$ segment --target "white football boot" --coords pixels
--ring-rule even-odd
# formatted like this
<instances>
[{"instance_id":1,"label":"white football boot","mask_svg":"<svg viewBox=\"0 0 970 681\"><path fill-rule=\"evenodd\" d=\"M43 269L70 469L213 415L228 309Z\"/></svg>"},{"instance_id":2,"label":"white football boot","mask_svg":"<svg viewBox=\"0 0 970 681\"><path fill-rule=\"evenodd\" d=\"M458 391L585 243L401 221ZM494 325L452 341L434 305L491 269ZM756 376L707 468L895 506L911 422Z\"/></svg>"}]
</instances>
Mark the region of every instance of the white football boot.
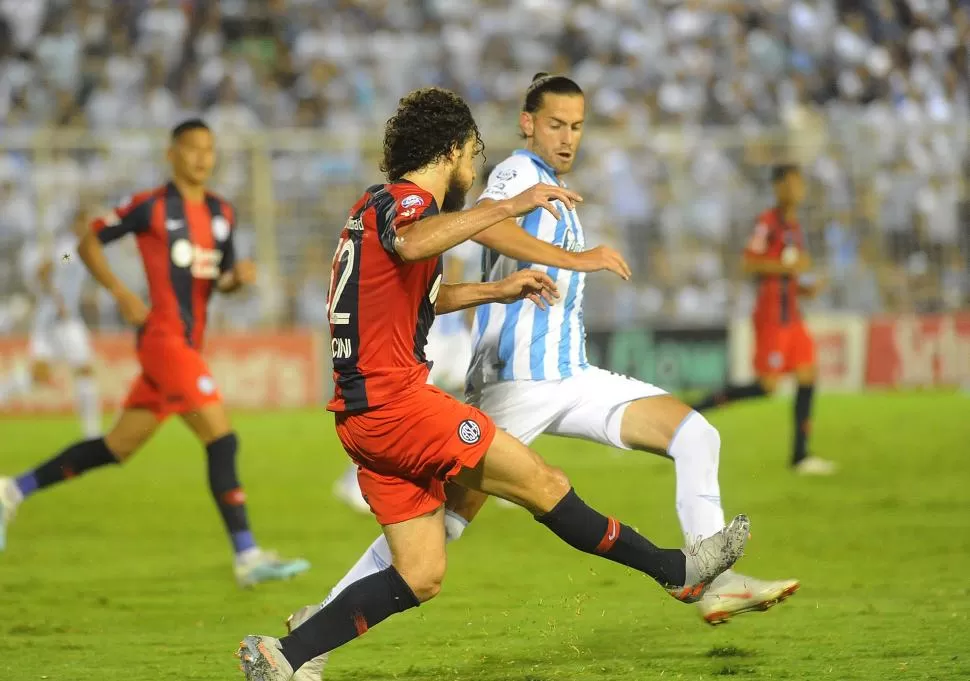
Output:
<instances>
[{"instance_id":1,"label":"white football boot","mask_svg":"<svg viewBox=\"0 0 970 681\"><path fill-rule=\"evenodd\" d=\"M811 476L828 476L834 474L837 468L835 463L829 460L814 456L808 456L793 466L795 472L800 475Z\"/></svg>"},{"instance_id":2,"label":"white football boot","mask_svg":"<svg viewBox=\"0 0 970 681\"><path fill-rule=\"evenodd\" d=\"M667 592L676 599L688 603L698 602L715 579L730 568L743 554L745 546L750 534L750 522L746 515L738 515L725 527L714 535L694 542L682 551L686 556L686 584L681 586L664 585Z\"/></svg>"},{"instance_id":3,"label":"white football boot","mask_svg":"<svg viewBox=\"0 0 970 681\"><path fill-rule=\"evenodd\" d=\"M16 483L12 478L0 478L0 551L4 551L6 544L6 534L7 528L11 522L20 504L23 500L23 496Z\"/></svg>"},{"instance_id":4,"label":"white football boot","mask_svg":"<svg viewBox=\"0 0 970 681\"><path fill-rule=\"evenodd\" d=\"M749 612L763 611L768 609L793 595L800 588L800 582L796 579L774 580L759 580L728 570L715 579L710 588L704 595L698 604L701 615L708 624L715 625L726 623L733 616Z\"/></svg>"}]
</instances>

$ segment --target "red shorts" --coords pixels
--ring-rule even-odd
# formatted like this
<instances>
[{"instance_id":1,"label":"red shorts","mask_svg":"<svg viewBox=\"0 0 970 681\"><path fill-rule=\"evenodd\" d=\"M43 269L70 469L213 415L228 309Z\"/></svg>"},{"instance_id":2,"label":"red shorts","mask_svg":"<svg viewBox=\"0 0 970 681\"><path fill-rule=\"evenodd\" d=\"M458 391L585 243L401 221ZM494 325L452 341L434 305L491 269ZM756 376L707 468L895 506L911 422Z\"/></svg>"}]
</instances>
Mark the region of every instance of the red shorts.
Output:
<instances>
[{"instance_id":1,"label":"red shorts","mask_svg":"<svg viewBox=\"0 0 970 681\"><path fill-rule=\"evenodd\" d=\"M138 349L138 357L141 365L142 373L133 383L124 404L124 409L145 409L153 412L160 421L173 414L182 414L195 411L208 404L221 401L221 396L206 364L200 353L187 345L180 339L170 341L154 339L150 341L144 339Z\"/></svg>"},{"instance_id":2,"label":"red shorts","mask_svg":"<svg viewBox=\"0 0 970 681\"><path fill-rule=\"evenodd\" d=\"M802 322L797 322L786 326L769 326L755 327L756 345L754 361L755 372L760 376L764 375L789 373L799 368L812 365L815 361L815 350L812 338Z\"/></svg>"},{"instance_id":3,"label":"red shorts","mask_svg":"<svg viewBox=\"0 0 970 681\"><path fill-rule=\"evenodd\" d=\"M362 412L336 414L336 432L346 451L358 466L358 479L362 493L379 522L384 525L406 521L433 511L445 502L444 483L464 468L475 468L491 444L496 431L493 421L480 410L459 401L431 385L422 385L391 403Z\"/></svg>"}]
</instances>

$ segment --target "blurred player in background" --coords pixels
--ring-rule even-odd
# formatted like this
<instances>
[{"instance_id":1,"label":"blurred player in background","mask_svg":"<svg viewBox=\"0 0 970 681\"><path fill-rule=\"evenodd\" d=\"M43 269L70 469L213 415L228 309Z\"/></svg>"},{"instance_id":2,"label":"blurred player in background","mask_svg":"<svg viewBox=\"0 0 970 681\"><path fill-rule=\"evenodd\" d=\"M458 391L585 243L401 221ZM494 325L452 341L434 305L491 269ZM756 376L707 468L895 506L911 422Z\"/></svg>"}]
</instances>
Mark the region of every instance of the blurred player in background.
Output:
<instances>
[{"instance_id":1,"label":"blurred player in background","mask_svg":"<svg viewBox=\"0 0 970 681\"><path fill-rule=\"evenodd\" d=\"M258 546L249 527L244 495L236 470L237 439L218 390L201 354L209 298L214 290L228 294L256 280L254 263L236 258L233 235L235 218L232 206L205 189L215 163L214 137L203 120L191 119L173 129L168 155L173 177L165 186L138 194L106 216L95 220L79 244L79 255L95 279L113 294L124 319L137 329L137 355L143 371L132 386L119 419L105 437L75 443L45 463L15 479L0 479L0 548L6 528L21 502L36 492L101 466L122 463L139 450L170 415L177 414L207 448L209 486L234 548L236 579L242 587L269 580L288 578L309 568L305 560L284 561ZM111 272L102 246L131 233L136 236L152 301L150 308Z\"/></svg>"},{"instance_id":2,"label":"blurred player in background","mask_svg":"<svg viewBox=\"0 0 970 681\"><path fill-rule=\"evenodd\" d=\"M604 245L588 250L577 211L562 209L559 218L538 209L519 219L507 219L471 237L487 249L483 259L485 281L495 281L522 269L536 269L554 279L564 298L561 303L544 310L520 304L479 306L476 311L474 356L468 372L469 400L495 421L497 427L529 445L542 433L579 438L623 449L657 453L672 459L676 470L676 508L683 533L689 541L714 534L724 527L718 476L720 436L704 417L658 387L588 365L586 354L582 307L585 272L609 271L627 280L632 273L618 252ZM490 175L479 205L510 199L541 183L561 186L561 177L572 169L580 145L585 117L585 97L579 85L567 77L538 74L527 91L519 122L525 146L497 165ZM699 601L700 615L714 625L741 613L764 610L790 596L800 587L797 579L762 581L727 570ZM449 540L458 539L486 501L485 495L451 486L445 520ZM380 536L329 594L327 603L356 581L379 570L392 559L386 540ZM296 628L321 606L312 604L291 615L289 627Z\"/></svg>"},{"instance_id":3,"label":"blurred player in background","mask_svg":"<svg viewBox=\"0 0 970 681\"><path fill-rule=\"evenodd\" d=\"M514 501L565 543L578 550L630 567L656 580L674 597L687 602L697 600L713 579L738 559L748 536L748 520L742 516L686 550L658 548L630 527L599 513L584 503L562 474L476 409L427 384L426 339L435 316L483 304L546 307L558 293L551 276L526 267L482 283L442 283L441 253L493 225L541 210L570 210L581 197L555 184L534 183L517 194L458 212L475 178L474 158L481 153L481 138L466 103L453 93L431 87L408 94L386 126L383 165L388 181L369 188L351 210L334 257L334 282L329 299L335 392L327 408L335 413L336 431L347 453L360 465L360 483L391 548L391 560L376 572L355 582L282 640L257 634L245 637L238 652L249 681L296 681L318 679L328 652L350 642L390 616L418 606L438 595L446 569L445 482L452 481L463 487Z\"/></svg>"},{"instance_id":4,"label":"blurred player in background","mask_svg":"<svg viewBox=\"0 0 970 681\"><path fill-rule=\"evenodd\" d=\"M83 265L75 255L77 239L86 228L82 212L76 211L72 230L54 235L53 244L46 244L39 238L26 245L21 254L21 271L26 287L34 298L33 319L28 346L29 366L18 367L0 383L0 407L17 398L27 394L35 387L51 384L53 365L61 363L66 364L72 370L75 406L85 438L95 438L101 433L102 421L100 398L93 370L93 356L89 334L80 313L80 301L87 274Z\"/></svg>"},{"instance_id":5,"label":"blurred player in background","mask_svg":"<svg viewBox=\"0 0 970 681\"><path fill-rule=\"evenodd\" d=\"M758 285L757 301L753 316L755 339L754 369L758 380L746 385L728 385L694 405L695 410L702 411L737 401L765 396L774 392L780 377L793 373L798 382L794 408L794 433L791 465L796 472L808 475L829 475L836 469L833 462L811 455L808 448L816 375L814 342L801 316L798 300L800 296L813 297L818 291L820 282L808 275L812 263L797 216L797 210L805 196L805 183L799 168L793 164L774 167L772 174L776 205L760 215L743 256L743 270L756 278Z\"/></svg>"}]
</instances>

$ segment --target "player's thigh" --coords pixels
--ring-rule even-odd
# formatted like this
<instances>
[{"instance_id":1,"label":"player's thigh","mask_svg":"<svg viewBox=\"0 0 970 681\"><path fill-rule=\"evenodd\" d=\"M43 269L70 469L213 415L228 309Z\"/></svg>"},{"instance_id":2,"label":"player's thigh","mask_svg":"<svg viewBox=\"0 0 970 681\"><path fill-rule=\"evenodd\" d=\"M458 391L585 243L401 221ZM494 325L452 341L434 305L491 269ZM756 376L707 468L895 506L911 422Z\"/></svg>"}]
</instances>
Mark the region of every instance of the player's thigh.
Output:
<instances>
[{"instance_id":1,"label":"player's thigh","mask_svg":"<svg viewBox=\"0 0 970 681\"><path fill-rule=\"evenodd\" d=\"M59 324L57 330L57 340L59 355L73 370L91 366L93 356L90 335L84 323L79 320L67 320Z\"/></svg>"},{"instance_id":2,"label":"player's thigh","mask_svg":"<svg viewBox=\"0 0 970 681\"><path fill-rule=\"evenodd\" d=\"M674 400L660 387L594 367L563 381L562 389L575 397L575 406L563 414L560 419L551 426L549 432L556 435L583 439L623 449L649 449L653 447L661 452L665 448L662 443L658 445L656 435L648 426L658 423L675 408L669 404ZM635 404L648 401L656 406L648 419L639 418L640 428L633 430L629 409ZM639 405L632 417L642 417L644 413L643 405Z\"/></svg>"},{"instance_id":3,"label":"player's thigh","mask_svg":"<svg viewBox=\"0 0 970 681\"><path fill-rule=\"evenodd\" d=\"M224 403L220 401L211 401L189 411L180 414L181 419L186 425L199 439L203 443L207 445L223 437L232 431L231 421Z\"/></svg>"},{"instance_id":4,"label":"player's thigh","mask_svg":"<svg viewBox=\"0 0 970 681\"><path fill-rule=\"evenodd\" d=\"M152 410L140 408L127 408L122 411L114 424L104 437L105 445L120 462L129 458L136 452L154 435L161 423L157 414Z\"/></svg>"},{"instance_id":5,"label":"player's thigh","mask_svg":"<svg viewBox=\"0 0 970 681\"><path fill-rule=\"evenodd\" d=\"M503 381L490 384L468 396L468 401L489 416L498 428L508 433L528 446L540 435L547 431L552 423L574 406L577 395L564 392L561 388L563 380L543 381Z\"/></svg>"},{"instance_id":6,"label":"player's thigh","mask_svg":"<svg viewBox=\"0 0 970 681\"><path fill-rule=\"evenodd\" d=\"M454 477L454 481L461 485L486 494L503 498L525 508L536 515L549 513L568 491L570 487L568 479L562 471L549 465L534 451L507 433L498 430L484 456L474 468L464 468Z\"/></svg>"},{"instance_id":7,"label":"player's thigh","mask_svg":"<svg viewBox=\"0 0 970 681\"><path fill-rule=\"evenodd\" d=\"M420 516L398 523L384 525L382 529L390 547L393 565L421 603L429 600L439 593L446 569L444 510L440 504L436 509Z\"/></svg>"},{"instance_id":8,"label":"player's thigh","mask_svg":"<svg viewBox=\"0 0 970 681\"><path fill-rule=\"evenodd\" d=\"M46 383L50 381L52 376L52 363L57 353L55 334L52 326L35 326L31 331L28 341L28 355L30 359L31 373L32 380L37 383Z\"/></svg>"}]
</instances>

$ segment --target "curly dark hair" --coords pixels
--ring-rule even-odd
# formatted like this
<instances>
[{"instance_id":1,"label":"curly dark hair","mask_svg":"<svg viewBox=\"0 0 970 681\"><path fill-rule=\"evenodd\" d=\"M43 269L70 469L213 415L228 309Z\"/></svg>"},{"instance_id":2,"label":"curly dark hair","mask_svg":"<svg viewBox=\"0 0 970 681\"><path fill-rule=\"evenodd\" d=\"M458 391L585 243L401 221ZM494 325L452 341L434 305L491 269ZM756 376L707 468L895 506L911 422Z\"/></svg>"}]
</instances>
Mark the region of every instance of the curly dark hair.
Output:
<instances>
[{"instance_id":1,"label":"curly dark hair","mask_svg":"<svg viewBox=\"0 0 970 681\"><path fill-rule=\"evenodd\" d=\"M416 90L401 99L396 113L386 122L384 139L383 158L380 168L391 182L399 180L406 174L424 167L451 153L456 148L461 148L470 138L475 137L475 154L483 152L484 145L477 125L467 104L459 95L447 90L432 87Z\"/></svg>"}]
</instances>

